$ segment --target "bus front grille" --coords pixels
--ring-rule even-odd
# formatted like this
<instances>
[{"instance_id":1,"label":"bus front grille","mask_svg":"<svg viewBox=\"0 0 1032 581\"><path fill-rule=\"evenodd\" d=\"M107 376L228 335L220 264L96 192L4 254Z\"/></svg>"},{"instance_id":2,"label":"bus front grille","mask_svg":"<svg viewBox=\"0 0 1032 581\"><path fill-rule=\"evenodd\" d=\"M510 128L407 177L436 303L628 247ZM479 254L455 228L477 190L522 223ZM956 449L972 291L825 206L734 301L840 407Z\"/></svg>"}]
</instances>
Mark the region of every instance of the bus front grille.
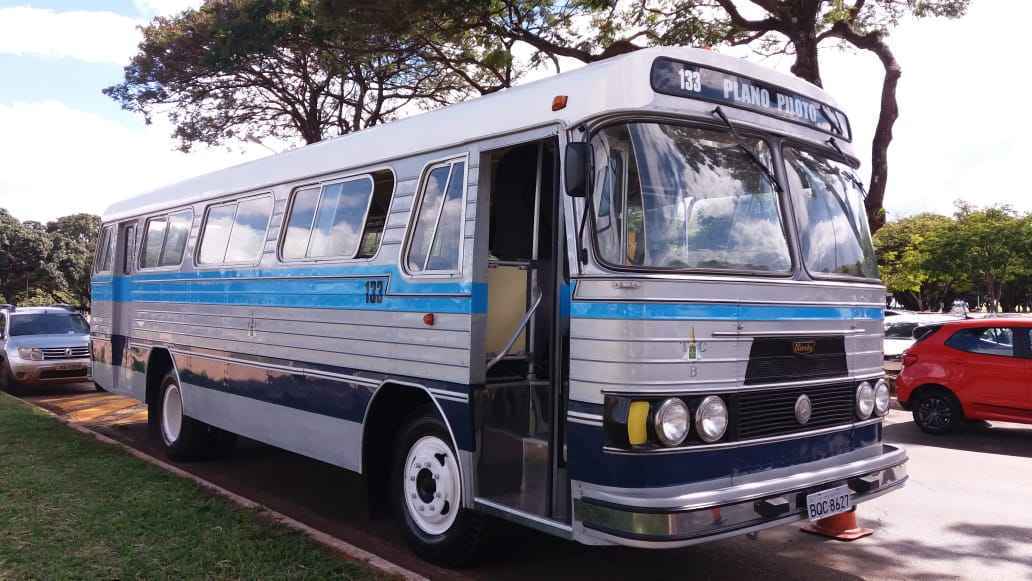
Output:
<instances>
[{"instance_id":1,"label":"bus front grille","mask_svg":"<svg viewBox=\"0 0 1032 581\"><path fill-rule=\"evenodd\" d=\"M774 436L852 423L855 418L855 384L850 383L741 393L737 397L737 432L740 440ZM795 415L795 403L803 393L809 397L812 407L811 417L806 424L800 424Z\"/></svg>"},{"instance_id":2,"label":"bus front grille","mask_svg":"<svg viewBox=\"0 0 1032 581\"><path fill-rule=\"evenodd\" d=\"M752 343L745 378L745 385L753 385L841 377L847 375L847 364L843 336L838 336L817 338L795 337L755 338Z\"/></svg>"}]
</instances>

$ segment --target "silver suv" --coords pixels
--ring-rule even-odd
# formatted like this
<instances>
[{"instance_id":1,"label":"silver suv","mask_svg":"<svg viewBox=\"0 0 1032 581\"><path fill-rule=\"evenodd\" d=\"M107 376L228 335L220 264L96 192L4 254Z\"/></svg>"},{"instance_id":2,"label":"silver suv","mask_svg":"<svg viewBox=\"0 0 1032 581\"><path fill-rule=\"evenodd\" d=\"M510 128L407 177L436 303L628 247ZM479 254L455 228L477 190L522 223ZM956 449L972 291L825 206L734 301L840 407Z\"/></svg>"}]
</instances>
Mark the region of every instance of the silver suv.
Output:
<instances>
[{"instance_id":1,"label":"silver suv","mask_svg":"<svg viewBox=\"0 0 1032 581\"><path fill-rule=\"evenodd\" d=\"M81 315L66 306L18 308L3 304L0 308L0 388L11 389L20 385L82 382L90 380L89 325Z\"/></svg>"}]
</instances>

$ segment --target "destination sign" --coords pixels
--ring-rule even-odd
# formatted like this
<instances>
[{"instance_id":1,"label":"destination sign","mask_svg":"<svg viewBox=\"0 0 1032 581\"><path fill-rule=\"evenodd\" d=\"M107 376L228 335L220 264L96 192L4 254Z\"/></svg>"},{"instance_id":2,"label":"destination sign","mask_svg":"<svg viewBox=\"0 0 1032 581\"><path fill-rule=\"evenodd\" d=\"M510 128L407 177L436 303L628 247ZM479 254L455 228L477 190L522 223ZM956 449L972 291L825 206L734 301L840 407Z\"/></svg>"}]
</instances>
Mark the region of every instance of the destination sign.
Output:
<instances>
[{"instance_id":1,"label":"destination sign","mask_svg":"<svg viewBox=\"0 0 1032 581\"><path fill-rule=\"evenodd\" d=\"M808 126L851 141L851 131L845 114L828 105L761 81L696 64L660 57L654 61L651 72L651 85L656 92L674 96L705 100L751 110Z\"/></svg>"}]
</instances>

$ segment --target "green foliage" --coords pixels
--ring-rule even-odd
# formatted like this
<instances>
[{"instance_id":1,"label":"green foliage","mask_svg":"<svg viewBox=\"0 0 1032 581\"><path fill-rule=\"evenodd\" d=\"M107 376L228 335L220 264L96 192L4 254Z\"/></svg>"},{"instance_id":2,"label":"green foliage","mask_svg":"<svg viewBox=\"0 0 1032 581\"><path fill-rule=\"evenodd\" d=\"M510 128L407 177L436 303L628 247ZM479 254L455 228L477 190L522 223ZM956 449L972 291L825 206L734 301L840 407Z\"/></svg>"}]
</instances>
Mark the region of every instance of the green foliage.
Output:
<instances>
[{"instance_id":1,"label":"green foliage","mask_svg":"<svg viewBox=\"0 0 1032 581\"><path fill-rule=\"evenodd\" d=\"M956 213L951 217L932 214L922 214L887 223L874 237L882 278L890 292L904 305L916 309L938 309L949 306L956 297L974 292L990 310L1012 309L1020 305L1027 309L1032 305L1032 253L1029 248L1032 237L1032 214L1020 215L1008 206L978 208L966 202L958 202Z\"/></svg>"},{"instance_id":2,"label":"green foliage","mask_svg":"<svg viewBox=\"0 0 1032 581\"><path fill-rule=\"evenodd\" d=\"M180 149L187 151L196 143L215 145L232 139L299 138L310 144L331 135L353 132L389 120L408 104L448 102L464 96L464 88L452 75L444 74L408 47L394 42L391 36L370 25L385 23L382 17L374 22L353 19L332 21L321 18L315 0L215 0L172 17L159 17L143 28L143 42L125 70L125 81L103 91L126 109L143 114L149 122L153 113L166 113L173 124Z\"/></svg>"},{"instance_id":3,"label":"green foliage","mask_svg":"<svg viewBox=\"0 0 1032 581\"><path fill-rule=\"evenodd\" d=\"M0 298L0 302L26 304L47 304L57 302L70 303L87 309L89 305L89 284L91 267L100 223L99 217L87 214L77 214L60 218L44 226L32 221L20 222L4 210L0 208Z\"/></svg>"}]
</instances>

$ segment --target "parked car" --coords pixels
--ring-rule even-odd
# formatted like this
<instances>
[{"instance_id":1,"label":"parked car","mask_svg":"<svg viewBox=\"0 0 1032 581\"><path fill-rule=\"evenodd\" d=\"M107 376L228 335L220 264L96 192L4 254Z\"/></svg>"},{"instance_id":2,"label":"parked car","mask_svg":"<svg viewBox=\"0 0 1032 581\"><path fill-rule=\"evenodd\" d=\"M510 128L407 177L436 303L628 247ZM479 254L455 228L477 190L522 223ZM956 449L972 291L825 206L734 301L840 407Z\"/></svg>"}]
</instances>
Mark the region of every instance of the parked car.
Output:
<instances>
[{"instance_id":1,"label":"parked car","mask_svg":"<svg viewBox=\"0 0 1032 581\"><path fill-rule=\"evenodd\" d=\"M916 343L905 352L902 358L902 370L896 380L898 400L904 408L913 411L915 422L923 431L933 434L948 433L964 420L991 420L1032 423L1032 351L1029 346L1032 320L1015 318L996 318L947 322L922 328Z\"/></svg>"},{"instance_id":2,"label":"parked car","mask_svg":"<svg viewBox=\"0 0 1032 581\"><path fill-rule=\"evenodd\" d=\"M934 313L900 312L892 317L886 317L884 324L884 333L883 352L886 371L898 372L900 359L905 351L915 343L914 333L921 327L956 320L960 320L964 317L950 314Z\"/></svg>"},{"instance_id":3,"label":"parked car","mask_svg":"<svg viewBox=\"0 0 1032 581\"><path fill-rule=\"evenodd\" d=\"M15 307L4 304L0 310L0 388L9 389L23 385L81 382L90 379L89 327L84 318L72 309L63 305L47 307Z\"/></svg>"}]
</instances>

